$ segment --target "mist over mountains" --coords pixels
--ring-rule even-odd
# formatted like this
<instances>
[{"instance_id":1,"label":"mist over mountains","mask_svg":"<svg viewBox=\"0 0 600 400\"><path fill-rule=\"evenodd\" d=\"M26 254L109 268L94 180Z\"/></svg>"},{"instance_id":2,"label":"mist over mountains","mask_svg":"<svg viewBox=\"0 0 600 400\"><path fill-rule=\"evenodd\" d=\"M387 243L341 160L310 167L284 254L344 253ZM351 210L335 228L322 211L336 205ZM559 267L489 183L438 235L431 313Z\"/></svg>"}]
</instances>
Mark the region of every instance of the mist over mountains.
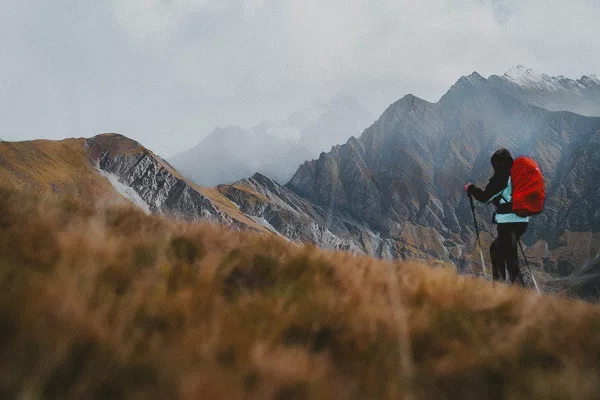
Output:
<instances>
[{"instance_id":1,"label":"mist over mountains","mask_svg":"<svg viewBox=\"0 0 600 400\"><path fill-rule=\"evenodd\" d=\"M372 120L370 113L354 98L345 94L340 94L326 101L315 101L308 107L291 114L284 119L276 122L266 121L256 126L249 128L234 126L216 129L195 147L169 158L170 163L196 184L208 186L233 182L250 176L257 172L268 176L281 183L286 183L292 176L300 164L306 160L316 158L320 152L328 150L333 145L344 142L352 135L358 135Z\"/></svg>"},{"instance_id":2,"label":"mist over mountains","mask_svg":"<svg viewBox=\"0 0 600 400\"><path fill-rule=\"evenodd\" d=\"M436 104L408 94L393 104L357 138L340 128L331 134L350 137L345 144L335 146L297 168L283 169L303 154L296 145L312 135L313 152L320 149L329 122L335 119L341 127L350 105L294 114L280 124L266 124L249 130L233 127L219 130L179 159L168 163L138 143L120 135L109 134L65 143L41 141L16 143L6 142L1 146L0 171L4 181L59 193L66 189L94 199L125 197L148 212L188 219L206 219L240 228L274 233L292 241L383 258L424 258L454 266L463 273L478 274L481 270L470 208L461 186L467 181L475 181L484 186L492 171L488 158L501 146L510 149L514 156L529 155L537 160L545 176L547 193L546 211L533 219L525 237L528 254L541 283L569 275L600 256L600 219L598 199L600 192L600 117L587 117L568 111L552 111L533 105L508 93L507 86L498 87L497 78L485 78L475 72L460 78ZM496 234L490 220L492 208L477 206L484 247ZM234 182L213 187L201 187L192 181L192 173L209 173ZM236 180L238 175L269 165L273 174L251 172L252 176ZM273 135L275 129L288 128L287 138ZM293 177L283 186L285 175L293 173ZM177 161L186 162L189 170L179 167ZM566 98L563 107L575 107ZM59 169L68 164L68 175Z\"/></svg>"},{"instance_id":3,"label":"mist over mountains","mask_svg":"<svg viewBox=\"0 0 600 400\"><path fill-rule=\"evenodd\" d=\"M289 181L300 164L307 160L317 158L321 152L330 150L332 145L344 143L352 136L357 136L372 122L372 116L358 100L346 94L341 94L326 101L314 101L309 107L291 114L279 122L266 121L251 128L231 126L216 129L196 146L168 159L173 165L196 184L210 186L232 182L252 175L257 172L270 177L281 183ZM554 111L568 111L585 116L600 116L600 79L594 75L585 75L578 79L573 79L562 76L550 76L519 65L500 75L492 75L486 80L489 85L523 103Z\"/></svg>"},{"instance_id":4,"label":"mist over mountains","mask_svg":"<svg viewBox=\"0 0 600 400\"><path fill-rule=\"evenodd\" d=\"M169 158L170 163L197 184L207 186L233 182L258 172L268 175L281 182L287 181L295 171L298 164L311 157L311 152L296 140L280 136L270 133L270 125L264 124L249 129L233 126L215 129L212 133L194 148Z\"/></svg>"}]
</instances>

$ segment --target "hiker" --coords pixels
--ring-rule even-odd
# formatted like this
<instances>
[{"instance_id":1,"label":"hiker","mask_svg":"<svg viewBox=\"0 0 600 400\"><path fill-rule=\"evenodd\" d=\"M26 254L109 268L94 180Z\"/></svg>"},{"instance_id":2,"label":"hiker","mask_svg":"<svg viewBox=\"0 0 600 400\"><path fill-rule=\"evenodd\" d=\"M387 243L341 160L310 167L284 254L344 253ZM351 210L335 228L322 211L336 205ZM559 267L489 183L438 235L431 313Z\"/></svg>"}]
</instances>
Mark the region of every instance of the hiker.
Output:
<instances>
[{"instance_id":1,"label":"hiker","mask_svg":"<svg viewBox=\"0 0 600 400\"><path fill-rule=\"evenodd\" d=\"M484 190L469 182L463 186L466 193L480 202L488 204L492 203L497 207L492 221L497 225L497 237L490 246L490 254L492 262L492 280L506 281L506 270L508 270L509 279L511 283L525 284L519 267L518 254L518 241L526 230L529 222L529 217L521 217L513 212L511 201L512 197L511 168L513 164L513 157L507 149L502 148L494 153L491 158L491 162L494 172Z\"/></svg>"}]
</instances>

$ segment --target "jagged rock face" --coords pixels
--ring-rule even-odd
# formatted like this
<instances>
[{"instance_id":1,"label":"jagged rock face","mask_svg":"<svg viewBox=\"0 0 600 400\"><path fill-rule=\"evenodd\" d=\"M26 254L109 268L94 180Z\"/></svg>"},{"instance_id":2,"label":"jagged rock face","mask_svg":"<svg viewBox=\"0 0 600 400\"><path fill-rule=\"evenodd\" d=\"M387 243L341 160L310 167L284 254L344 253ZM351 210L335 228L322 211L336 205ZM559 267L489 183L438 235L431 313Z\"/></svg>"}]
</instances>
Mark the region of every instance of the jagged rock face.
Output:
<instances>
[{"instance_id":1,"label":"jagged rock face","mask_svg":"<svg viewBox=\"0 0 600 400\"><path fill-rule=\"evenodd\" d=\"M238 206L240 211L271 230L297 243L313 243L323 248L348 251L389 259L408 258L413 257L448 260L450 255L444 245L444 239L431 228L407 225L399 238L383 238L364 223L349 217L333 213L328 209L318 206L303 198L269 178L257 173L251 178L241 180L231 185L222 185L218 187L221 193Z\"/></svg>"},{"instance_id":2,"label":"jagged rock face","mask_svg":"<svg viewBox=\"0 0 600 400\"><path fill-rule=\"evenodd\" d=\"M115 175L120 182L132 188L149 207L153 213L176 215L186 219L193 219L202 218L217 222L232 223L231 218L217 208L209 199L193 188L161 159L135 142L120 135L107 134L97 136L87 140L86 145L89 159L97 168Z\"/></svg>"},{"instance_id":3,"label":"jagged rock face","mask_svg":"<svg viewBox=\"0 0 600 400\"><path fill-rule=\"evenodd\" d=\"M359 241L362 232L360 227L352 226L348 229L346 224L337 217L330 216L330 221L326 220L324 210L320 209L269 178L257 173L251 178L241 180L231 185L222 185L218 187L223 194L239 207L240 211L249 216L259 223L266 225L274 231L291 240L301 243L313 243L325 248L343 250L348 250L360 253L364 253Z\"/></svg>"},{"instance_id":4,"label":"jagged rock face","mask_svg":"<svg viewBox=\"0 0 600 400\"><path fill-rule=\"evenodd\" d=\"M322 153L318 160L303 163L288 185L293 190L320 205L368 223L374 230L387 233L394 229L387 223L391 220L404 220L411 214L417 213L422 199L427 197L427 188L432 185L432 169L404 149L411 147L422 150L426 153L433 136L439 134L439 109L434 105L415 98L410 95L390 107L375 124L364 132L360 139L352 138L344 145L334 147L330 153ZM403 136L386 134L391 131L399 131L416 133ZM413 180L420 183L415 185L408 185ZM428 133L422 136L415 132ZM428 154L422 154L425 158L429 158Z\"/></svg>"},{"instance_id":5,"label":"jagged rock face","mask_svg":"<svg viewBox=\"0 0 600 400\"><path fill-rule=\"evenodd\" d=\"M552 112L523 103L493 86L484 78L475 73L470 76L461 78L438 103L432 104L409 95L389 107L377 122L365 131L359 139L353 138L343 145L334 147L330 153L322 153L319 159L304 163L287 185L291 190L333 213L367 224L375 232L380 232L383 238L406 242L406 227L413 225L433 228L449 245L444 252L430 242L436 235L424 235L418 247L428 253L444 257L466 257L459 249L473 242L473 222L468 203L461 185L470 180L477 180L483 187L492 173L489 158L494 151L501 147L509 148L514 155L529 155L537 159L546 178L548 196L546 212L534 218L526 237L531 242L541 238L555 248L565 230L583 231L598 231L600 227L598 200L600 190L597 143L600 133L600 118L588 118L566 112ZM478 205L478 218L482 231L494 234L495 230L490 220L492 210Z\"/></svg>"},{"instance_id":6,"label":"jagged rock face","mask_svg":"<svg viewBox=\"0 0 600 400\"><path fill-rule=\"evenodd\" d=\"M595 121L591 126L584 123L579 128L586 133L577 137L571 137L565 128L560 134L563 142L562 151L562 157L554 156L555 162L548 162L557 151L556 147L549 146L544 149L540 149L539 153L549 171L554 171L547 177L550 181L545 212L537 218L535 227L538 234L549 233L548 241L552 247L559 245L558 241L565 231L584 232L598 232L600 228L599 198L600 190L600 128ZM577 118L572 114L565 119L573 120Z\"/></svg>"}]
</instances>

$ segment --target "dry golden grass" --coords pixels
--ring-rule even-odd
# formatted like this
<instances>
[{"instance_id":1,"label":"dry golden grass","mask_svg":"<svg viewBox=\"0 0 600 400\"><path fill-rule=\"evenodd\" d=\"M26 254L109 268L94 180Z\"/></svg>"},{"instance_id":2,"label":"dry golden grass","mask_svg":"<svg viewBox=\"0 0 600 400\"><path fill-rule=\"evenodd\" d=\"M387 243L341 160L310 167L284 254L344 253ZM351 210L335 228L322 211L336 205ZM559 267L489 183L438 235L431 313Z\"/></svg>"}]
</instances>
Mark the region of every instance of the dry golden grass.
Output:
<instances>
[{"instance_id":1,"label":"dry golden grass","mask_svg":"<svg viewBox=\"0 0 600 400\"><path fill-rule=\"evenodd\" d=\"M42 199L33 195L0 188L0 398L147 399L590 399L600 397L600 309L596 306L557 297L544 297L516 287L456 276L450 268L432 268L416 263L387 262L292 245L281 238L249 232L232 232L220 226L174 222L144 214L132 208L97 208L71 200Z\"/></svg>"},{"instance_id":2,"label":"dry golden grass","mask_svg":"<svg viewBox=\"0 0 600 400\"><path fill-rule=\"evenodd\" d=\"M101 176L89 161L84 147L85 139L66 139L61 141L41 140L14 142L0 142L0 181L3 186L9 186L13 188L40 191L51 193L57 193L61 196L70 195L77 195L83 198L98 200L103 199L113 202L124 201L113 188L106 178Z\"/></svg>"}]
</instances>

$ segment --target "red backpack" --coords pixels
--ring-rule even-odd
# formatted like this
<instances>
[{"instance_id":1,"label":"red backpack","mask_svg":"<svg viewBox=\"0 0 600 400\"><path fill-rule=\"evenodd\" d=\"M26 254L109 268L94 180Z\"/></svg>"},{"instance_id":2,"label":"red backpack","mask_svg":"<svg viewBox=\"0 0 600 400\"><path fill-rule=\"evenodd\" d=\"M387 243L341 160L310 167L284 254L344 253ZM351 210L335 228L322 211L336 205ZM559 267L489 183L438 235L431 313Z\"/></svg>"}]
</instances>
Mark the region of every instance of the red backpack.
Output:
<instances>
[{"instance_id":1,"label":"red backpack","mask_svg":"<svg viewBox=\"0 0 600 400\"><path fill-rule=\"evenodd\" d=\"M521 217L525 217L541 213L543 211L545 198L544 181L541 171L536 161L528 157L522 156L515 159L511 171L512 193L512 209L514 213Z\"/></svg>"}]
</instances>

